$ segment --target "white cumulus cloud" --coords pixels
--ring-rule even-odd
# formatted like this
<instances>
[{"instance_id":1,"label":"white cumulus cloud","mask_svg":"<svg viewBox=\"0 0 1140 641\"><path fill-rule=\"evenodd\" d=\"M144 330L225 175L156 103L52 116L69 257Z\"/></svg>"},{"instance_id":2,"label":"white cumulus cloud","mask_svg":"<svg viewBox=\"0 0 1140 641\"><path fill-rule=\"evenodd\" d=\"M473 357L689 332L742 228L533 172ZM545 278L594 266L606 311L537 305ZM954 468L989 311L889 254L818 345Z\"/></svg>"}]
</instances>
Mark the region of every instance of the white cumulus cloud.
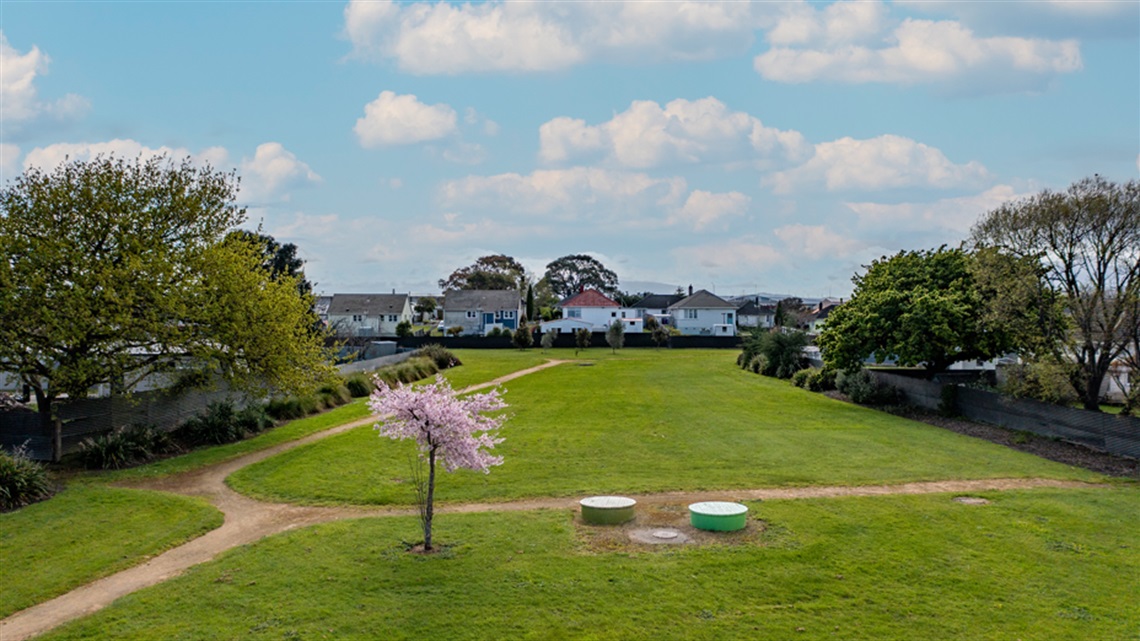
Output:
<instances>
[{"instance_id":1,"label":"white cumulus cloud","mask_svg":"<svg viewBox=\"0 0 1140 641\"><path fill-rule=\"evenodd\" d=\"M772 48L754 58L754 69L767 80L792 83L827 81L850 83L895 83L906 84L943 83L977 91L1001 91L1039 89L1055 76L1080 70L1083 65L1078 41L1071 39L1056 40L1005 36L981 37L959 22L904 19L889 31L877 15L862 21L849 19L843 22L847 28L835 28L831 15L839 6L850 12L859 12L840 3L820 11L802 6L768 33ZM883 29L872 39L870 29Z\"/></svg>"},{"instance_id":2,"label":"white cumulus cloud","mask_svg":"<svg viewBox=\"0 0 1140 641\"><path fill-rule=\"evenodd\" d=\"M399 95L391 91L382 91L376 99L365 106L365 116L357 120L354 130L361 145L368 148L410 144L441 139L451 135L457 131L457 113L448 104L427 105L419 101L414 94Z\"/></svg>"},{"instance_id":3,"label":"white cumulus cloud","mask_svg":"<svg viewBox=\"0 0 1140 641\"><path fill-rule=\"evenodd\" d=\"M989 173L980 163L973 161L963 164L954 164L939 150L908 138L892 135L884 135L872 139L858 140L848 137L815 145L815 155L804 164L789 170L770 174L761 181L779 194L789 193L799 188L822 184L830 191L845 190L874 190L907 187L950 188L973 185L986 179Z\"/></svg>"},{"instance_id":4,"label":"white cumulus cloud","mask_svg":"<svg viewBox=\"0 0 1140 641\"><path fill-rule=\"evenodd\" d=\"M949 231L962 238L982 215L999 207L1004 203L1020 199L1029 194L1018 193L1011 185L997 185L979 194L920 203L903 203L847 202L846 206L857 215L861 226L869 228L894 231L933 230Z\"/></svg>"},{"instance_id":5,"label":"white cumulus cloud","mask_svg":"<svg viewBox=\"0 0 1140 641\"><path fill-rule=\"evenodd\" d=\"M256 200L271 199L285 195L287 189L291 187L322 182L321 177L278 142L267 142L258 146L252 158L244 158L241 163L242 191L242 200Z\"/></svg>"},{"instance_id":6,"label":"white cumulus cloud","mask_svg":"<svg viewBox=\"0 0 1140 641\"><path fill-rule=\"evenodd\" d=\"M444 2L396 2L368 0L352 0L345 9L345 34L353 48L353 55L363 59L393 61L403 71L419 74L447 74L494 71L541 71L563 69L590 61L611 60L639 62L707 59L744 52L752 43L763 4L735 2L681 2L575 3L522 1L455 4Z\"/></svg>"},{"instance_id":7,"label":"white cumulus cloud","mask_svg":"<svg viewBox=\"0 0 1140 641\"><path fill-rule=\"evenodd\" d=\"M672 213L666 221L670 224L689 226L696 231L701 231L717 223L724 223L728 218L743 216L747 211L751 201L750 197L739 192L715 193L703 190L692 190L683 205Z\"/></svg>"},{"instance_id":8,"label":"white cumulus cloud","mask_svg":"<svg viewBox=\"0 0 1140 641\"><path fill-rule=\"evenodd\" d=\"M79 160L86 161L98 156L114 156L129 159L140 157L144 159L164 155L177 162L189 156L194 163L209 164L215 168L222 169L228 158L228 152L222 147L211 147L195 153L185 148L164 146L152 148L131 139L114 139L110 141L91 143L58 143L33 149L24 157L24 168L37 167L45 170L50 169L68 160L75 161Z\"/></svg>"},{"instance_id":9,"label":"white cumulus cloud","mask_svg":"<svg viewBox=\"0 0 1140 641\"><path fill-rule=\"evenodd\" d=\"M570 217L619 219L644 213L649 210L675 207L680 204L687 190L684 178L654 178L646 174L582 167L561 170L537 170L528 175L511 173L488 176L471 176L445 183L440 189L440 200L446 206L487 208L518 213L541 214Z\"/></svg>"},{"instance_id":10,"label":"white cumulus cloud","mask_svg":"<svg viewBox=\"0 0 1140 641\"><path fill-rule=\"evenodd\" d=\"M68 120L82 115L89 109L89 102L81 96L69 94L54 102L44 102L39 99L35 81L37 76L47 73L51 59L34 45L27 53L21 53L10 45L5 35L0 31L0 102L3 106L3 124L5 128L26 123L41 117L49 117L60 120Z\"/></svg>"},{"instance_id":11,"label":"white cumulus cloud","mask_svg":"<svg viewBox=\"0 0 1140 641\"><path fill-rule=\"evenodd\" d=\"M848 236L840 234L822 225L811 226L799 224L791 224L774 229L774 233L787 247L789 252L797 256L814 258L829 257L844 258L863 248L864 244Z\"/></svg>"},{"instance_id":12,"label":"white cumulus cloud","mask_svg":"<svg viewBox=\"0 0 1140 641\"><path fill-rule=\"evenodd\" d=\"M634 101L626 111L617 114L609 121L596 125L588 125L584 120L558 117L540 126L540 158L547 163L559 163L602 155L608 162L626 167L645 168L674 163L691 163L748 159L764 160L773 158L799 160L810 150L800 133L767 127L757 118L744 112L732 111L715 97L696 100L676 99L662 106L653 101Z\"/></svg>"},{"instance_id":13,"label":"white cumulus cloud","mask_svg":"<svg viewBox=\"0 0 1140 641\"><path fill-rule=\"evenodd\" d=\"M749 239L742 239L725 242L676 247L670 252L674 259L691 278L694 269L706 276L714 277L722 272L733 274L760 272L779 265L785 260L783 253L767 244Z\"/></svg>"}]
</instances>

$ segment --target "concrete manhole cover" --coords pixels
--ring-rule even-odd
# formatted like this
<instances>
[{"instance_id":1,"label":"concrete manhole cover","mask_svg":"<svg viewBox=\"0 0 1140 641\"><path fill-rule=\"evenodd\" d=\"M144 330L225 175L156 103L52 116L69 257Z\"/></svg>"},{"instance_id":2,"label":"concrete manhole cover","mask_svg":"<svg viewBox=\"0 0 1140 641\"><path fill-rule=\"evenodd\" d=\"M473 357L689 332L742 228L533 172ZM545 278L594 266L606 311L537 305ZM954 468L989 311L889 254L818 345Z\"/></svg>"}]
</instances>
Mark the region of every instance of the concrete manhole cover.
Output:
<instances>
[{"instance_id":1,"label":"concrete manhole cover","mask_svg":"<svg viewBox=\"0 0 1140 641\"><path fill-rule=\"evenodd\" d=\"M978 497L962 496L952 498L954 501L960 503L970 505L985 505L990 503L990 501L986 499Z\"/></svg>"},{"instance_id":2,"label":"concrete manhole cover","mask_svg":"<svg viewBox=\"0 0 1140 641\"><path fill-rule=\"evenodd\" d=\"M690 537L679 531L674 529L667 529L657 528L655 529L637 529L629 531L629 538L635 542L653 545L668 544L680 544L690 542Z\"/></svg>"}]
</instances>

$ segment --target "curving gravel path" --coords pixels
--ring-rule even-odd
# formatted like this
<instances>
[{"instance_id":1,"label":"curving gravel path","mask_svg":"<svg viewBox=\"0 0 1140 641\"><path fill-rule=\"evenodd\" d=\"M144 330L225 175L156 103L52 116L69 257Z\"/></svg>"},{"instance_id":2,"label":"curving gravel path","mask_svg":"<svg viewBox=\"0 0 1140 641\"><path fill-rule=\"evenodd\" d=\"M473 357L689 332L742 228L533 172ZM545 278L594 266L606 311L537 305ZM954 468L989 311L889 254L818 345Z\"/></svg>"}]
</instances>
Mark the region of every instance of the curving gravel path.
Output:
<instances>
[{"instance_id":1,"label":"curving gravel path","mask_svg":"<svg viewBox=\"0 0 1140 641\"><path fill-rule=\"evenodd\" d=\"M204 497L225 515L223 526L134 567L83 586L51 600L15 613L0 622L0 640L23 641L70 621L102 609L120 597L172 578L193 566L214 559L219 553L287 530L340 519L383 516L412 516L418 514L416 508L312 507L263 502L239 494L225 485L225 479L237 470L299 446L375 422L377 417L369 417L280 445L197 470L164 478L130 483L122 486ZM1095 484L1039 479L991 479L987 480L927 482L874 486L779 488L630 495L642 504L685 504L699 501L814 498L1002 490L1043 487L1091 487ZM578 498L543 498L497 503L474 503L436 506L436 514L547 509L576 509ZM566 362L553 360L464 390L469 391L486 388Z\"/></svg>"}]
</instances>

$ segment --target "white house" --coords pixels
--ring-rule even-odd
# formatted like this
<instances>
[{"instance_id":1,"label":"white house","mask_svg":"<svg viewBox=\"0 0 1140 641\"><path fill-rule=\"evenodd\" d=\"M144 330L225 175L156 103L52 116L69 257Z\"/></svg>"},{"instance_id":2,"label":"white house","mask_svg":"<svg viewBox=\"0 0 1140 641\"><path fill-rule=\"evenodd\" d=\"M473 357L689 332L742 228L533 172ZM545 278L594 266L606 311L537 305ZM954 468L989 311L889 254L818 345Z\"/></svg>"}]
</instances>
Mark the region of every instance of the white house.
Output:
<instances>
[{"instance_id":1,"label":"white house","mask_svg":"<svg viewBox=\"0 0 1140 641\"><path fill-rule=\"evenodd\" d=\"M514 290L452 290L444 293L443 316L445 330L454 327L463 327L463 334L485 335L495 328L515 330L524 312L522 300L518 292Z\"/></svg>"},{"instance_id":2,"label":"white house","mask_svg":"<svg viewBox=\"0 0 1140 641\"><path fill-rule=\"evenodd\" d=\"M746 303L737 310L737 323L739 327L744 328L758 327L768 329L774 327L775 323L776 304L767 304L759 305L750 299Z\"/></svg>"},{"instance_id":3,"label":"white house","mask_svg":"<svg viewBox=\"0 0 1140 641\"><path fill-rule=\"evenodd\" d=\"M643 319L634 308L623 308L619 304L595 289L587 289L562 301L558 306L563 312L563 320L577 321L589 324L591 331L604 331L616 320L620 320L626 332L643 332Z\"/></svg>"},{"instance_id":4,"label":"white house","mask_svg":"<svg viewBox=\"0 0 1140 641\"><path fill-rule=\"evenodd\" d=\"M327 314L329 326L340 336L372 337L377 336L396 336L396 325L403 321L412 322L412 313L408 294L393 294L334 294L328 308Z\"/></svg>"},{"instance_id":5,"label":"white house","mask_svg":"<svg viewBox=\"0 0 1140 641\"><path fill-rule=\"evenodd\" d=\"M632 307L639 317L644 320L651 317L655 318L660 325L673 325L669 312L669 307L686 297L682 294L650 294L634 304Z\"/></svg>"},{"instance_id":6,"label":"white house","mask_svg":"<svg viewBox=\"0 0 1140 641\"><path fill-rule=\"evenodd\" d=\"M736 336L736 318L737 306L705 290L700 290L669 307L668 311L672 317L674 325L683 335L703 335Z\"/></svg>"}]
</instances>

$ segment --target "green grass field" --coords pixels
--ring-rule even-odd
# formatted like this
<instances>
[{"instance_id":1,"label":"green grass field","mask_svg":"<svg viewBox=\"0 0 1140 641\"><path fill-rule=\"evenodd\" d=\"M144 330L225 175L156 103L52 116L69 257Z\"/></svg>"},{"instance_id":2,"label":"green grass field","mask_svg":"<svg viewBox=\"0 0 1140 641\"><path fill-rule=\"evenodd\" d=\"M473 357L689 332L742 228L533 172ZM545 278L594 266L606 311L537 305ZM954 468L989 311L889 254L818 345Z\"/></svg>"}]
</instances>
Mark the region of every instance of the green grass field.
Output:
<instances>
[{"instance_id":1,"label":"green grass field","mask_svg":"<svg viewBox=\"0 0 1140 641\"><path fill-rule=\"evenodd\" d=\"M487 475L463 471L440 478L437 496L441 502L495 501L530 497L809 485L856 485L951 479L1034 477L1095 480L1097 475L909 420L830 399L734 368L735 352L715 351L626 350L613 357L608 350L593 350L593 360L562 365L508 382L505 396L511 417L500 434L507 440L496 450L506 461ZM411 443L382 440L370 427L362 427L245 468L229 478L230 485L243 493L271 500L310 503L409 504L415 500L408 478ZM529 354L500 351L493 357L525 359ZM574 357L572 350L557 357Z\"/></svg>"},{"instance_id":2,"label":"green grass field","mask_svg":"<svg viewBox=\"0 0 1140 641\"><path fill-rule=\"evenodd\" d=\"M571 510L439 515L434 536L445 551L427 557L405 551L422 534L415 518L367 518L301 528L232 550L178 578L121 599L107 609L48 634L45 639L866 639L1140 640L1140 581L1140 485L1121 480L1094 488L982 492L989 505L963 505L947 494L753 502L749 528L704 545L639 547L611 528L582 527ZM735 368L735 351L590 349L571 362L505 384L511 418L503 429L505 463L487 475L462 472L439 477L439 502L496 501L535 496L788 486L880 484L922 480L1027 477L1105 481L1100 476L919 423L827 399ZM5 607L13 610L122 567L219 524L217 513L193 500L98 486L105 480L185 471L367 415L360 402L265 434L265 441L205 450L139 470L91 477L53 500L1 517ZM232 487L258 496L310 503L407 504L413 500L406 478L410 444L387 441L366 426L274 457L229 477ZM573 350L459 351L465 365L445 374L458 389L553 359L574 359ZM638 525L684 518L684 505L639 509ZM116 533L125 527L156 549L146 552ZM13 573L21 583L17 597L9 597L7 581ZM182 519L155 518L171 506ZM90 553L84 540L101 541ZM48 586L55 573L69 577Z\"/></svg>"},{"instance_id":3,"label":"green grass field","mask_svg":"<svg viewBox=\"0 0 1140 641\"><path fill-rule=\"evenodd\" d=\"M102 638L149 640L208 639L840 639L853 640L1072 639L1135 640L1140 616L1132 605L1140 601L1140 552L1135 534L1140 528L1140 494L1134 489L986 493L991 505L962 505L943 495L762 502L750 506L767 529L725 538L726 544L682 547L597 548L568 511L459 515L440 517L438 537L453 547L431 558L408 554L399 541L416 537L417 523L411 518L346 521L283 534L228 554L177 579L120 600L116 605L44 638L52 640Z\"/></svg>"},{"instance_id":4,"label":"green grass field","mask_svg":"<svg viewBox=\"0 0 1140 641\"><path fill-rule=\"evenodd\" d=\"M222 525L222 514L203 500L161 493L93 486L71 487L48 501L31 505L18 511L0 515L0 566L3 570L3 585L0 589L0 617L54 597L76 587L134 565L147 558Z\"/></svg>"}]
</instances>

